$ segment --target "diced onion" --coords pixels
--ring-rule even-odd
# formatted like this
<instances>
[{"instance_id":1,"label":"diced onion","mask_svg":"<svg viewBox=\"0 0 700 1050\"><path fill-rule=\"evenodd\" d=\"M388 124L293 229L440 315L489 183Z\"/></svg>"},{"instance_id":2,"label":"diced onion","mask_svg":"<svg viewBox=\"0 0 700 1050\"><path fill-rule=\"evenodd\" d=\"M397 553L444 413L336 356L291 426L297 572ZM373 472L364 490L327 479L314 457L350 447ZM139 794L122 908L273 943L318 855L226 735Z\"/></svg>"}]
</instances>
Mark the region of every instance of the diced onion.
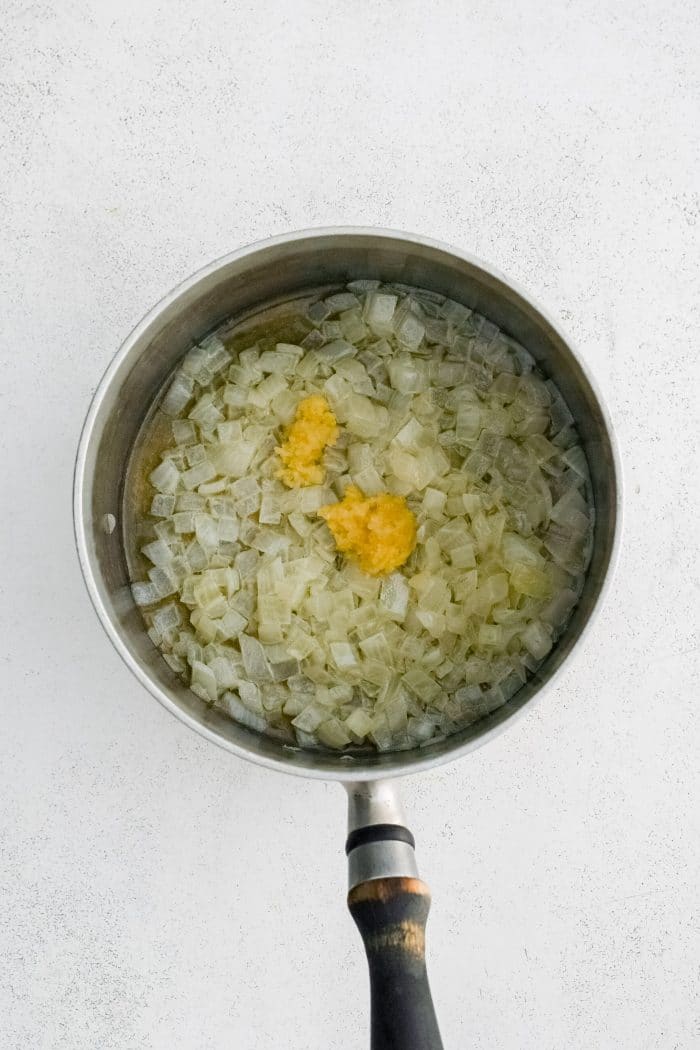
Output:
<instances>
[{"instance_id":1,"label":"diced onion","mask_svg":"<svg viewBox=\"0 0 700 1050\"><path fill-rule=\"evenodd\" d=\"M590 553L594 519L588 465L567 404L555 384L540 374L528 352L471 309L433 292L360 279L317 300L275 307L285 322L249 319L239 328L228 323L188 352L165 392L150 440L147 510L138 524L143 574L131 587L146 620L150 638L203 702L218 705L243 726L308 748L393 750L424 746L486 716L511 698L554 646L579 600ZM368 497L388 493L404 498L418 525L415 551L400 569L378 579L338 556L333 537L317 512L341 500L349 484ZM323 453L323 483L292 489L280 482L277 449L303 398L325 397L339 423L339 439Z\"/></svg>"}]
</instances>

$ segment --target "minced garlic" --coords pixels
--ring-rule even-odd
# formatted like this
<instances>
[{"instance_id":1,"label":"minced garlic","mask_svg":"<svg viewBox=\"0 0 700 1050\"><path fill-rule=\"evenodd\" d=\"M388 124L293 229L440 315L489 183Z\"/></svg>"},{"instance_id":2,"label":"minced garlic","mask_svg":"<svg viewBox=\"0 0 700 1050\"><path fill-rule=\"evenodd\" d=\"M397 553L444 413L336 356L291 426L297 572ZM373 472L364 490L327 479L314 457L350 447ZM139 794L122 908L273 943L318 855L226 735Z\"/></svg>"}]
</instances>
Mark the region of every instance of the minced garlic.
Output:
<instances>
[{"instance_id":1,"label":"minced garlic","mask_svg":"<svg viewBox=\"0 0 700 1050\"><path fill-rule=\"evenodd\" d=\"M365 497L357 486L349 485L341 502L320 508L318 513L325 520L334 536L338 550L353 555L362 570L371 575L384 575L404 564L416 546L416 519L402 497L386 493Z\"/></svg>"},{"instance_id":2,"label":"minced garlic","mask_svg":"<svg viewBox=\"0 0 700 1050\"><path fill-rule=\"evenodd\" d=\"M326 473L320 461L325 448L337 440L339 432L336 420L325 398L320 395L313 395L301 401L297 408L295 418L288 430L283 444L276 450L283 464L278 473L278 477L289 487L299 487L322 484Z\"/></svg>"}]
</instances>

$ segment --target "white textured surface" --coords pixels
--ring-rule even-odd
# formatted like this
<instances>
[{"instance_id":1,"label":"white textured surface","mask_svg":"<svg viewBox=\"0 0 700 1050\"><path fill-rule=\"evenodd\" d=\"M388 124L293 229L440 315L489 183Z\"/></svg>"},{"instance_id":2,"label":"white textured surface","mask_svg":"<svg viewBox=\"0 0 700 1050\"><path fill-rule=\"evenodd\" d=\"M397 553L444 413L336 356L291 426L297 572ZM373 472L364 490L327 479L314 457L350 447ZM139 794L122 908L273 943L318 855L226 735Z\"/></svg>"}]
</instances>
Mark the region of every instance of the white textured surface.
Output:
<instances>
[{"instance_id":1,"label":"white textured surface","mask_svg":"<svg viewBox=\"0 0 700 1050\"><path fill-rule=\"evenodd\" d=\"M343 796L337 787L280 777L234 760L184 729L139 688L112 651L88 604L73 551L69 499L74 451L91 392L123 336L159 296L200 265L235 246L292 228L321 224L379 224L423 232L481 254L522 282L563 320L598 379L618 429L626 480L626 531L618 578L601 620L559 686L525 721L473 757L408 784L407 802L434 901L429 930L432 982L446 1046L493 1050L692 1050L700 1045L698 877L699 510L700 290L698 8L694 0L574 0L568 3L357 2L218 3L153 0L2 2L1 8L0 282L3 306L1 410L4 492L2 519L3 718L0 739L0 1045L6 1050L212 1050L225 1047L366 1048L366 963L344 904Z\"/></svg>"}]
</instances>

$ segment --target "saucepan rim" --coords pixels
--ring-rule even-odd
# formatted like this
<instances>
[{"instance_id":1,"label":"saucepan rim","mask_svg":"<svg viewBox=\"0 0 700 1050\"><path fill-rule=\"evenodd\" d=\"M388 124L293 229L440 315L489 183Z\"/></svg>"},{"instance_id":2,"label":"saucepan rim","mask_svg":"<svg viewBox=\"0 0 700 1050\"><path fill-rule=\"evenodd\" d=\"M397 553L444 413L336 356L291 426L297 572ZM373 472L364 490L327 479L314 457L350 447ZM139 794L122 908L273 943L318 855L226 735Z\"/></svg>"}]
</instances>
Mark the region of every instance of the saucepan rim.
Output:
<instances>
[{"instance_id":1,"label":"saucepan rim","mask_svg":"<svg viewBox=\"0 0 700 1050\"><path fill-rule=\"evenodd\" d=\"M74 531L78 557L89 595L98 617L113 646L138 680L167 710L200 735L236 755L264 767L299 776L350 783L411 775L453 761L482 746L514 724L556 685L600 613L614 576L619 555L622 520L622 478L618 445L606 406L594 379L568 337L561 330L557 322L530 293L495 267L471 254L446 243L420 235L385 228L341 226L309 228L254 242L224 255L201 268L166 294L129 333L102 376L91 402L82 430L75 463L73 494ZM344 769L340 756L332 756L337 764L326 767L321 760L323 752L308 752L314 764L304 765L291 762L271 754L261 754L247 748L244 744L222 737L210 726L179 706L155 681L127 645L104 602L97 579L98 570L92 561L88 539L90 493L87 489L86 467L102 404L125 359L144 334L163 312L194 287L221 269L268 249L316 238L360 238L364 236L402 241L409 245L436 250L463 261L502 282L538 313L570 351L596 398L612 452L611 483L616 495L610 510L614 516L608 564L592 607L563 661L520 707L503 720L467 741L456 738L454 745L436 754L419 755L420 749L384 754L390 761L380 768L363 765L360 756L354 757ZM401 760L412 755L410 763Z\"/></svg>"}]
</instances>

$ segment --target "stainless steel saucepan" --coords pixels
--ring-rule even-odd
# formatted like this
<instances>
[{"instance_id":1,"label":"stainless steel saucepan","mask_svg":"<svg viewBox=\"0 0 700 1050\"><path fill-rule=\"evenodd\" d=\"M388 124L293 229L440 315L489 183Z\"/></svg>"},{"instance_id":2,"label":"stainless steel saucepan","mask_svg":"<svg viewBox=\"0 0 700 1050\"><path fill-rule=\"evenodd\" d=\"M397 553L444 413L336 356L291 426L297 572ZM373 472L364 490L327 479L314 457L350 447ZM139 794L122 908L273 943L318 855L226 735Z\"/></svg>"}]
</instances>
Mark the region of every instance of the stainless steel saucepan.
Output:
<instances>
[{"instance_id":1,"label":"stainless steel saucepan","mask_svg":"<svg viewBox=\"0 0 700 1050\"><path fill-rule=\"evenodd\" d=\"M339 228L292 233L244 248L209 265L166 296L131 333L104 375L88 413L77 457L74 493L75 530L80 561L92 602L112 643L140 682L171 712L202 735L237 756L280 771L343 783L349 796L349 907L363 937L370 969L372 1046L375 1050L436 1050L441 1044L425 971L424 932L429 903L428 888L419 880L412 836L405 825L394 779L456 759L481 746L517 719L553 681L587 628L603 594L616 547L620 492L616 452L607 415L583 366L557 325L519 288L489 266L453 248L412 235L373 229ZM538 671L504 706L450 738L408 751L357 756L301 750L241 727L223 712L207 706L173 673L150 640L130 592L125 543L125 476L147 414L185 351L223 321L323 286L340 285L360 276L436 290L485 315L526 347L561 390L574 416L590 465L595 511L595 536L592 558L583 594L567 629Z\"/></svg>"}]
</instances>

